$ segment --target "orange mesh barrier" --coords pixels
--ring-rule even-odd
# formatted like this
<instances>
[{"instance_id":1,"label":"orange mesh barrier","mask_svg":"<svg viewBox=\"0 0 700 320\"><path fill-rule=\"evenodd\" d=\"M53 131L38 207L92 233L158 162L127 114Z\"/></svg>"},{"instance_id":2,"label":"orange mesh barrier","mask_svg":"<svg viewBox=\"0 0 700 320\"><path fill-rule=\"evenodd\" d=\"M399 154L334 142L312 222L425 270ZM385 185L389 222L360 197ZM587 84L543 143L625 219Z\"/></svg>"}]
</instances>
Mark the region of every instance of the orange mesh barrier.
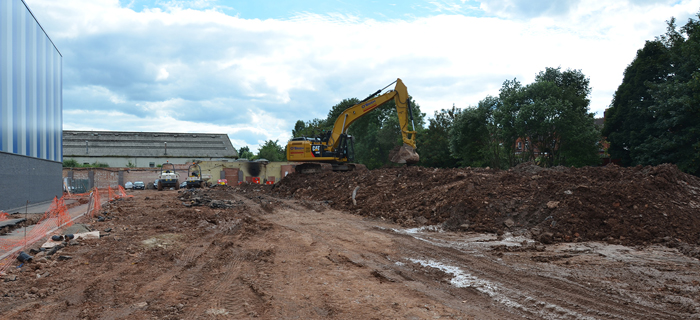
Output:
<instances>
[{"instance_id":1,"label":"orange mesh barrier","mask_svg":"<svg viewBox=\"0 0 700 320\"><path fill-rule=\"evenodd\" d=\"M99 192L99 191L96 187L93 192L92 191L87 214L90 217L95 217L101 210L101 198Z\"/></svg>"},{"instance_id":2,"label":"orange mesh barrier","mask_svg":"<svg viewBox=\"0 0 700 320\"><path fill-rule=\"evenodd\" d=\"M120 185L119 187L118 185L118 190L122 198L133 197L133 195L127 195L125 189Z\"/></svg>"},{"instance_id":3,"label":"orange mesh barrier","mask_svg":"<svg viewBox=\"0 0 700 320\"><path fill-rule=\"evenodd\" d=\"M9 251L19 246L25 246L30 245L42 239L51 230L58 227L68 226L72 224L70 216L62 198L60 199L54 198L49 210L46 211L42 219L36 224L22 237L16 237L12 239L0 240L0 251ZM19 250L0 261L0 272L6 270L13 262L19 253Z\"/></svg>"},{"instance_id":4,"label":"orange mesh barrier","mask_svg":"<svg viewBox=\"0 0 700 320\"><path fill-rule=\"evenodd\" d=\"M108 186L108 201L116 200L117 196L114 192L111 187Z\"/></svg>"},{"instance_id":5,"label":"orange mesh barrier","mask_svg":"<svg viewBox=\"0 0 700 320\"><path fill-rule=\"evenodd\" d=\"M9 214L5 212L1 211L0 212L0 221L6 220L9 219Z\"/></svg>"},{"instance_id":6,"label":"orange mesh barrier","mask_svg":"<svg viewBox=\"0 0 700 320\"><path fill-rule=\"evenodd\" d=\"M9 255L0 261L0 272L5 272L13 263L16 259L17 255L18 256L20 252L20 250Z\"/></svg>"},{"instance_id":7,"label":"orange mesh barrier","mask_svg":"<svg viewBox=\"0 0 700 320\"><path fill-rule=\"evenodd\" d=\"M52 203L40 221L28 230L25 229L26 235L14 235L4 239L0 239L0 256L12 250L17 250L0 260L0 272L4 272L14 263L22 248L31 245L45 237L53 229L71 225L72 223L70 216L63 197L60 199L54 198ZM87 216L92 217L96 216L101 210L101 198L100 191L96 187L90 194L74 194L65 198L85 197L89 196L88 205ZM0 220L6 219L10 216L0 210ZM124 197L126 194L122 187L119 191ZM108 195L112 190L107 190Z\"/></svg>"}]
</instances>

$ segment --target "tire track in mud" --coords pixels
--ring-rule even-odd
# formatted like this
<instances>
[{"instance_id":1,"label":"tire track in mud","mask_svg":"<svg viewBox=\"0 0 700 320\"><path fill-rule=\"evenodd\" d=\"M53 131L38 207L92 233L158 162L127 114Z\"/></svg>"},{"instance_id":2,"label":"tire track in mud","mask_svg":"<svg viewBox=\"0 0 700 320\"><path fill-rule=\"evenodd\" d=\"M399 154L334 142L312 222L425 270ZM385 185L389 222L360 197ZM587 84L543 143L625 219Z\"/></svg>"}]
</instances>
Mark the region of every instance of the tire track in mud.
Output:
<instances>
[{"instance_id":1,"label":"tire track in mud","mask_svg":"<svg viewBox=\"0 0 700 320\"><path fill-rule=\"evenodd\" d=\"M458 250L428 239L379 230L372 230L367 233L375 232L382 233L392 238L396 242L394 247L399 249L399 257L392 257L397 261L406 261L411 258L426 261L439 261L445 266L456 267L473 285L466 285L497 302L504 311L530 319L631 319L677 319L684 315L639 303L637 301L591 288L581 283L552 275L523 270L491 260L485 249ZM334 247L343 247L339 242L352 241L344 233L326 234L319 231L312 232L314 221L293 221L297 219L280 223L293 230L300 228ZM381 253L365 252L359 262L379 269L390 270L397 275L404 277L416 273L408 268L389 263ZM289 208L309 211L292 203ZM283 212L286 217L295 213ZM421 266L421 268L436 268L429 266ZM456 291L446 287L445 291ZM380 272L381 276L388 272ZM357 264L357 258L352 262Z\"/></svg>"},{"instance_id":2,"label":"tire track in mud","mask_svg":"<svg viewBox=\"0 0 700 320\"><path fill-rule=\"evenodd\" d=\"M401 277L395 274L385 278L382 274L386 264L391 262L386 257L385 249L390 245L384 234L370 233L365 230L346 229L349 221L357 221L357 216L349 216L333 210L326 210L322 212L313 212L306 206L302 207L294 203L287 203L285 210L280 210L273 216L266 217L282 228L291 231L283 234L287 236L292 235L298 238L287 242L292 243L303 243L303 246L284 246L285 250L278 250L278 260L288 256L291 261L306 260L314 261L321 270L312 272L321 272L321 277L296 276L303 270L293 270L285 280L287 284L298 282L300 288L308 287L313 288L314 292L303 296L301 301L292 296L286 301L275 300L277 304L284 303L286 307L285 317L313 318L338 317L358 317L357 309L349 306L368 303L376 305L378 297L371 296L371 292L362 289L385 291L372 286L382 282L389 283ZM381 318L426 318L420 312L414 313L405 310L394 302L391 309L381 311ZM380 298L402 301L401 296L406 296L426 302L424 295L403 292L398 295L388 294ZM376 252L368 251L362 243L370 243L370 246L381 248ZM362 310L365 317L376 317L378 314ZM425 311L423 304L414 304L415 307ZM326 276L335 281L335 284L324 281ZM363 284L370 284L370 287L364 288Z\"/></svg>"},{"instance_id":3,"label":"tire track in mud","mask_svg":"<svg viewBox=\"0 0 700 320\"><path fill-rule=\"evenodd\" d=\"M666 312L639 304L633 301L590 289L578 283L563 279L540 275L536 275L491 261L483 254L475 256L437 243L428 239L406 235L400 235L401 238L408 239L415 244L408 246L402 246L404 256L414 259L414 263L424 268L435 268L444 271L453 271L453 277L459 272L448 267L458 268L471 283L466 287L473 287L502 304L505 308L527 318L538 319L542 318L557 319L676 319L683 316ZM437 262L431 265L430 261Z\"/></svg>"},{"instance_id":4,"label":"tire track in mud","mask_svg":"<svg viewBox=\"0 0 700 320\"><path fill-rule=\"evenodd\" d=\"M308 246L298 247L286 246L284 251L278 251L277 259L302 259L318 250L334 251L329 260L337 265L358 266L365 269L380 281L405 282L418 293L426 295L435 301L462 311L469 314L469 306L459 306L459 301L472 301L476 295L481 296L475 303L489 301L504 314L531 319L678 319L688 315L643 295L641 299L620 294L604 286L591 286L582 278L561 277L531 263L511 264L500 262L486 247L468 247L456 248L450 243L424 236L401 234L377 226L390 224L377 220L367 221L355 215L349 216L333 210L324 210L317 212L316 206L307 200L302 204L298 201L277 199L285 204L284 209L279 208L271 217L269 211L259 217L309 239ZM302 277L288 275L287 283L308 280ZM462 286L451 282L456 278L462 279ZM304 300L290 305L303 306ZM430 265L429 261L435 261L437 265ZM330 309L335 304L329 300ZM323 291L323 287L316 287L318 291ZM319 316L312 313L304 316ZM319 299L313 306L318 307ZM311 243L315 244L316 248L311 248ZM348 301L343 301L347 309ZM301 243L296 239L290 242ZM378 235L376 242L372 237Z\"/></svg>"},{"instance_id":5,"label":"tire track in mud","mask_svg":"<svg viewBox=\"0 0 700 320\"><path fill-rule=\"evenodd\" d=\"M239 318L257 317L264 308L258 297L252 291L250 286L245 280L256 273L250 271L251 266L247 258L249 252L231 245L231 240L226 238L214 241L207 250L186 264L193 269L187 273L193 275L186 279L187 295L190 300L200 301L196 306L192 305L188 306L184 316L185 319L198 319L204 317L212 317L221 316ZM189 253L189 257L195 256ZM205 280L211 278L210 282Z\"/></svg>"}]
</instances>

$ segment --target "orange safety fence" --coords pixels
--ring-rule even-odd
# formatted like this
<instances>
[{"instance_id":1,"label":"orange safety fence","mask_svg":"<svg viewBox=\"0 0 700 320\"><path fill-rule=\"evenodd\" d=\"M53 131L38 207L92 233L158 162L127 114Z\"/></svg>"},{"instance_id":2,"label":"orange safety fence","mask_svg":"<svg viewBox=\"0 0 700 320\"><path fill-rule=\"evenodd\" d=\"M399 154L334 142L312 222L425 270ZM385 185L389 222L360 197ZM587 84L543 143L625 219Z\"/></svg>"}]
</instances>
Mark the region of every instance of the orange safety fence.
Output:
<instances>
[{"instance_id":1,"label":"orange safety fence","mask_svg":"<svg viewBox=\"0 0 700 320\"><path fill-rule=\"evenodd\" d=\"M108 201L111 201L117 199L117 195L114 192L111 187L108 186Z\"/></svg>"},{"instance_id":2,"label":"orange safety fence","mask_svg":"<svg viewBox=\"0 0 700 320\"><path fill-rule=\"evenodd\" d=\"M134 195L127 195L125 190L120 184L118 187L119 193L120 193L122 198L134 197L132 196Z\"/></svg>"},{"instance_id":3,"label":"orange safety fence","mask_svg":"<svg viewBox=\"0 0 700 320\"><path fill-rule=\"evenodd\" d=\"M13 263L21 250L15 249L18 247L26 247L35 243L48 235L49 231L54 229L72 225L71 217L65 204L64 198L89 197L88 206L86 213L87 217L95 217L101 210L101 197L100 193L105 191L95 188L92 192L83 194L74 194L67 197L55 198L49 208L42 217L31 229L27 230L25 235L20 236L8 237L4 239L0 239L0 255L11 250L17 250L0 260L0 272L6 271ZM124 189L120 187L119 190L120 195L108 188L106 192L110 199L126 196ZM0 221L6 219L10 216L0 210Z\"/></svg>"},{"instance_id":4,"label":"orange safety fence","mask_svg":"<svg viewBox=\"0 0 700 320\"><path fill-rule=\"evenodd\" d=\"M88 208L87 215L90 217L95 217L101 210L101 198L100 194L99 189L95 188L91 195Z\"/></svg>"},{"instance_id":5,"label":"orange safety fence","mask_svg":"<svg viewBox=\"0 0 700 320\"><path fill-rule=\"evenodd\" d=\"M0 221L6 220L9 219L9 214L5 212L1 211L0 212Z\"/></svg>"},{"instance_id":6,"label":"orange safety fence","mask_svg":"<svg viewBox=\"0 0 700 320\"><path fill-rule=\"evenodd\" d=\"M46 211L42 219L36 224L22 237L17 237L13 239L6 239L0 240L0 250L5 251L9 251L19 246L28 246L40 240L47 235L48 232L53 229L72 225L71 218L65 205L63 198L60 199L54 198L49 210ZM19 250L0 260L0 272L5 271L13 262L19 253Z\"/></svg>"},{"instance_id":7,"label":"orange safety fence","mask_svg":"<svg viewBox=\"0 0 700 320\"><path fill-rule=\"evenodd\" d=\"M4 273L12 264L16 259L20 252L20 250L17 251L10 254L6 257L0 260L0 273Z\"/></svg>"}]
</instances>

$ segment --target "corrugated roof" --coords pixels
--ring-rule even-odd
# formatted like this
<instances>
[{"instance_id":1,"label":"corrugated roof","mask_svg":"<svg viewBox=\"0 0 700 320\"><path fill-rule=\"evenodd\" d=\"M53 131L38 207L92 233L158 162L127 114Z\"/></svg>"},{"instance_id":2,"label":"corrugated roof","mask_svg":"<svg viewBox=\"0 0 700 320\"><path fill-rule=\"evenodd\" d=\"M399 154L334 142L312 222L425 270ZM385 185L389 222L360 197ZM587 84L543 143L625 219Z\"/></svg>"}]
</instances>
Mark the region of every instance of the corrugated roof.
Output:
<instances>
[{"instance_id":1,"label":"corrugated roof","mask_svg":"<svg viewBox=\"0 0 700 320\"><path fill-rule=\"evenodd\" d=\"M238 157L238 153L232 145L229 137L225 134L201 133L144 132L102 131L75 131L63 130L63 157L90 156L145 157L159 157L163 156L180 157L205 157L209 158Z\"/></svg>"}]
</instances>

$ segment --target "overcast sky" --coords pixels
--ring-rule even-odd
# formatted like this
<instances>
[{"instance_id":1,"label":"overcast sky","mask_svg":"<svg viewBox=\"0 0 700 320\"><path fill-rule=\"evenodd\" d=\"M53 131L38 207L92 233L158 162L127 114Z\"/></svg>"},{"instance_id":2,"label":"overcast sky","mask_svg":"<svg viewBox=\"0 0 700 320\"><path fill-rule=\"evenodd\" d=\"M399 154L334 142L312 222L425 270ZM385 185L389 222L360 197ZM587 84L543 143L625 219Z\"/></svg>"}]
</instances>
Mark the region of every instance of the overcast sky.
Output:
<instances>
[{"instance_id":1,"label":"overcast sky","mask_svg":"<svg viewBox=\"0 0 700 320\"><path fill-rule=\"evenodd\" d=\"M497 95L504 80L516 78L524 84L532 82L536 74L548 67L579 69L592 81L591 110L601 116L621 81L624 70L644 43L665 32L665 21L675 16L681 25L700 11L700 0L487 0L479 1L457 0L336 0L270 1L207 0L187 1L133 0L24 0L63 55L64 129L228 133L236 149L248 144L254 152L265 140L277 140L284 146L296 121L325 118L331 106L346 98L362 98L400 77L422 110L430 116L439 109L474 106L487 95Z\"/></svg>"}]
</instances>

